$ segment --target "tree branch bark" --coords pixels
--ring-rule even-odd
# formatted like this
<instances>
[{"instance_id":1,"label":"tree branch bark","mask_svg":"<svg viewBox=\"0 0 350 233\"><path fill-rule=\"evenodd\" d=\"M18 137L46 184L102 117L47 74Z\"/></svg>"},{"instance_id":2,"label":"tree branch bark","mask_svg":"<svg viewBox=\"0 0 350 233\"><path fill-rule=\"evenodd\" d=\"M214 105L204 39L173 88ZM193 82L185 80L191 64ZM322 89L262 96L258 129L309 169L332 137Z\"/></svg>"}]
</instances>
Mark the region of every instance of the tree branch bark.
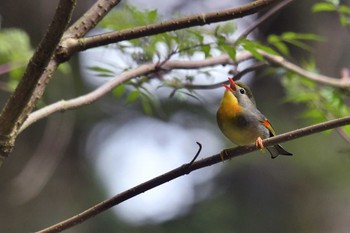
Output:
<instances>
[{"instance_id":1,"label":"tree branch bark","mask_svg":"<svg viewBox=\"0 0 350 233\"><path fill-rule=\"evenodd\" d=\"M76 1L77 0L60 0L53 19L48 29L48 30L31 59L23 76L18 86L7 102L0 116L0 166L11 151L12 150L17 132L28 115L34 107L35 103L30 101L37 86L40 85L39 80L54 53L55 50L70 20Z\"/></svg>"},{"instance_id":2,"label":"tree branch bark","mask_svg":"<svg viewBox=\"0 0 350 233\"><path fill-rule=\"evenodd\" d=\"M200 26L213 23L239 18L255 13L281 0L257 0L242 6L236 7L221 11L203 14L199 14L180 18L143 26L137 27L116 32L112 32L84 38L76 39L69 39L62 43L63 50L59 52L61 60L67 60L75 52L84 50L95 47L132 39L159 34L162 33L196 26Z\"/></svg>"},{"instance_id":3,"label":"tree branch bark","mask_svg":"<svg viewBox=\"0 0 350 233\"><path fill-rule=\"evenodd\" d=\"M196 170L213 165L222 161L220 152L219 154L214 155L192 163L185 164L179 167L125 191L90 208L66 220L39 231L37 233L52 233L59 232L72 227L89 219L125 201L154 188L177 178L181 176L186 175ZM270 146L302 137L350 124L350 116L341 118L306 127L292 131L270 138L263 140L264 146ZM245 146L237 147L224 150L224 161L254 151L258 149L255 144Z\"/></svg>"},{"instance_id":4,"label":"tree branch bark","mask_svg":"<svg viewBox=\"0 0 350 233\"><path fill-rule=\"evenodd\" d=\"M288 61L284 58L280 56L273 55L263 51L259 50L259 53L264 56L264 58L268 60L271 63L284 68L305 77L306 78L314 81L320 83L339 88L349 89L350 87L350 79L344 78L339 79L327 76L320 74L310 72Z\"/></svg>"},{"instance_id":5,"label":"tree branch bark","mask_svg":"<svg viewBox=\"0 0 350 233\"><path fill-rule=\"evenodd\" d=\"M110 10L121 2L121 0L98 0L87 12L72 25L68 29L63 37L70 37L79 38L83 36L89 31L94 28L97 24Z\"/></svg>"}]
</instances>

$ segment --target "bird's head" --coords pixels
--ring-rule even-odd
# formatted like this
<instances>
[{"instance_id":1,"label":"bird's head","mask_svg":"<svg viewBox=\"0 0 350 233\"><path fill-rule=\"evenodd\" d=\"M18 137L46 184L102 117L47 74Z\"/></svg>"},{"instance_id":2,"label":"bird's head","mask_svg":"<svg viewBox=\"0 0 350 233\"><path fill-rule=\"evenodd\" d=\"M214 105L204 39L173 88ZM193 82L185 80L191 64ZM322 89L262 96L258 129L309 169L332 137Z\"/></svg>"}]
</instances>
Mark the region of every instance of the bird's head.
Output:
<instances>
[{"instance_id":1,"label":"bird's head","mask_svg":"<svg viewBox=\"0 0 350 233\"><path fill-rule=\"evenodd\" d=\"M229 79L229 85L223 84L226 90L224 94L224 95L223 99L230 102L240 108L243 107L243 108L247 108L255 106L255 101L251 91L250 90L246 85L240 82L236 82L231 78L229 76L228 81Z\"/></svg>"}]
</instances>

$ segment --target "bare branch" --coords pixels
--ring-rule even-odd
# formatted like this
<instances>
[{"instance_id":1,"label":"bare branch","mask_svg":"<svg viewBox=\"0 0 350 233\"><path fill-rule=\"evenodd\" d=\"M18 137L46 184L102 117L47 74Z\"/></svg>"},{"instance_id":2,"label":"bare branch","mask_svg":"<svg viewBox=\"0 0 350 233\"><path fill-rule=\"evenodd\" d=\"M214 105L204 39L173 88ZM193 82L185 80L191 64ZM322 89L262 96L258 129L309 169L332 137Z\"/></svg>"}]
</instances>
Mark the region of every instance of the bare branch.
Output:
<instances>
[{"instance_id":1,"label":"bare branch","mask_svg":"<svg viewBox=\"0 0 350 233\"><path fill-rule=\"evenodd\" d=\"M270 54L263 51L259 50L259 53L265 57L271 63L289 70L316 82L339 88L344 88L349 89L350 87L350 79L346 78L343 78L339 79L330 77L323 75L310 72L288 61L282 57L280 56Z\"/></svg>"},{"instance_id":2,"label":"bare branch","mask_svg":"<svg viewBox=\"0 0 350 233\"><path fill-rule=\"evenodd\" d=\"M76 0L60 0L53 19L48 29L48 30L28 64L27 68L18 86L7 102L0 116L0 166L12 149L17 131L24 121L31 110L33 109L35 102L30 102L34 91L39 83L39 80L51 58L70 20L72 12L76 3Z\"/></svg>"},{"instance_id":3,"label":"bare branch","mask_svg":"<svg viewBox=\"0 0 350 233\"><path fill-rule=\"evenodd\" d=\"M92 103L111 91L114 88L126 81L139 76L149 74L155 72L160 69L158 62L155 64L145 64L141 66L123 73L89 93L69 100L62 100L47 106L30 114L28 118L19 131L21 132L27 127L35 122L52 114L56 112L69 110L73 109ZM225 54L219 56L210 58L204 60L188 61L174 61L170 60L162 64L161 69L169 71L175 69L194 69L211 66L218 65L229 64L233 64L233 63L229 56ZM237 56L237 62L245 60L251 57L250 52L243 52Z\"/></svg>"},{"instance_id":4,"label":"bare branch","mask_svg":"<svg viewBox=\"0 0 350 233\"><path fill-rule=\"evenodd\" d=\"M245 38L254 30L260 25L273 15L279 11L287 5L293 1L294 0L286 0L281 2L272 8L266 13L258 19L243 32L236 40L237 42L241 39Z\"/></svg>"},{"instance_id":5,"label":"bare branch","mask_svg":"<svg viewBox=\"0 0 350 233\"><path fill-rule=\"evenodd\" d=\"M121 2L121 0L98 0L90 9L67 30L64 36L64 38L69 37L79 38L83 36L89 31L96 26L96 25L110 10Z\"/></svg>"},{"instance_id":6,"label":"bare branch","mask_svg":"<svg viewBox=\"0 0 350 233\"><path fill-rule=\"evenodd\" d=\"M67 60L75 51L82 51L91 48L127 40L148 36L195 26L200 26L213 23L230 20L253 14L279 1L280 0L258 0L242 6L236 7L221 11L203 14L199 14L180 18L157 23L133 28L115 32L106 33L95 36L78 39L72 39L66 40L66 43L62 45L64 50L60 51L60 59Z\"/></svg>"},{"instance_id":7,"label":"bare branch","mask_svg":"<svg viewBox=\"0 0 350 233\"><path fill-rule=\"evenodd\" d=\"M60 232L83 222L125 201L145 192L181 176L186 175L194 171L223 161L220 153L192 163L186 164L161 175L123 192L92 207L66 220L51 226L38 232L39 233L51 233ZM263 140L263 144L266 146L270 146L302 137L350 124L350 116L341 118L306 127L292 131L273 137ZM223 159L226 160L257 150L255 143L250 145L226 149L224 155L225 155Z\"/></svg>"}]
</instances>

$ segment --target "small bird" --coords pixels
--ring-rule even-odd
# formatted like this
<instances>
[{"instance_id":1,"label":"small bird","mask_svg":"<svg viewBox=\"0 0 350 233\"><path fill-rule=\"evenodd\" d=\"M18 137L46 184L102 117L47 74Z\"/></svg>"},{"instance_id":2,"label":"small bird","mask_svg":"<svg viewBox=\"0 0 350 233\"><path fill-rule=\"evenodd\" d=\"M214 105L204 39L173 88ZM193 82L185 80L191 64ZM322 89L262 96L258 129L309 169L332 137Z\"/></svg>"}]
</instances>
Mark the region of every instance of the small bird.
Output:
<instances>
[{"instance_id":1,"label":"small bird","mask_svg":"<svg viewBox=\"0 0 350 233\"><path fill-rule=\"evenodd\" d=\"M226 89L219 108L217 112L217 118L218 126L226 137L234 143L240 146L250 144L255 142L255 145L262 150L264 147L262 140L276 135L276 134L272 126L268 120L256 107L255 101L251 91L246 85L240 82L234 82L232 78L229 78L230 86L223 84ZM267 148L271 155L272 160L279 155L286 155L290 156L294 155L285 150L281 145L278 144Z\"/></svg>"}]
</instances>

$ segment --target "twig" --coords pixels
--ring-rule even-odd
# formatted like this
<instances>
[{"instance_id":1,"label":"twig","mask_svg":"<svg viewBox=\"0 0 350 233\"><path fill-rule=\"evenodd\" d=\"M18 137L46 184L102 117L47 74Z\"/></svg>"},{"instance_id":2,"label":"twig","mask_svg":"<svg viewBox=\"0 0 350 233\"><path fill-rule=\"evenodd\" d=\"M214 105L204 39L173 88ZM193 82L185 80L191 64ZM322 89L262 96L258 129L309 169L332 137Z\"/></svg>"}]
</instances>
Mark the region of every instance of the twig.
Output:
<instances>
[{"instance_id":1,"label":"twig","mask_svg":"<svg viewBox=\"0 0 350 233\"><path fill-rule=\"evenodd\" d=\"M67 60L75 51L82 51L91 48L127 40L135 39L141 37L154 35L162 33L186 28L196 26L200 26L212 23L240 18L249 15L253 14L271 5L280 0L258 0L247 4L221 11L203 14L199 14L180 18L161 22L149 25L141 26L130 29L127 29L115 32L111 32L89 37L77 39L70 38L72 39L67 40L67 44L64 45L64 50L59 52L61 60Z\"/></svg>"},{"instance_id":2,"label":"twig","mask_svg":"<svg viewBox=\"0 0 350 233\"><path fill-rule=\"evenodd\" d=\"M287 5L293 1L294 0L286 0L281 2L272 8L266 13L258 19L254 21L252 25L251 25L242 33L239 36L236 40L236 42L237 42L242 39L247 37L250 33L258 27L269 18L273 15L279 11Z\"/></svg>"},{"instance_id":3,"label":"twig","mask_svg":"<svg viewBox=\"0 0 350 233\"><path fill-rule=\"evenodd\" d=\"M35 102L31 102L32 96L40 78L49 62L70 20L76 1L77 0L60 0L53 19L45 35L31 59L21 80L16 89L7 102L0 116L0 167L4 160L12 150L17 131L19 129L29 113L34 108Z\"/></svg>"},{"instance_id":4,"label":"twig","mask_svg":"<svg viewBox=\"0 0 350 233\"><path fill-rule=\"evenodd\" d=\"M38 232L39 233L52 233L59 232L72 227L89 219L121 203L138 195L170 181L199 169L213 165L222 161L220 153L195 162L191 165L185 164L177 168L152 179L123 192L92 207L66 220L51 226ZM263 144L266 146L270 146L302 137L350 124L350 116L341 118L306 127L292 131L270 138L263 140ZM223 159L226 160L257 150L255 143L250 145L226 149L225 151L227 156Z\"/></svg>"},{"instance_id":5,"label":"twig","mask_svg":"<svg viewBox=\"0 0 350 233\"><path fill-rule=\"evenodd\" d=\"M198 142L195 143L199 146L199 147L197 152L195 156L193 158L190 163L186 164L189 166L190 166L195 162L199 155L202 149L202 144Z\"/></svg>"},{"instance_id":6,"label":"twig","mask_svg":"<svg viewBox=\"0 0 350 233\"><path fill-rule=\"evenodd\" d=\"M222 87L223 84L228 84L228 82L230 81L226 80L225 81L213 84L202 84L204 85L198 84L191 84L187 83L180 85L182 88L195 89L200 89L205 90L218 88ZM261 63L257 63L243 70L236 73L233 77L234 80L236 81L240 79L246 74L250 72L255 71L262 68L267 66L267 64L265 63L259 62Z\"/></svg>"}]
</instances>

